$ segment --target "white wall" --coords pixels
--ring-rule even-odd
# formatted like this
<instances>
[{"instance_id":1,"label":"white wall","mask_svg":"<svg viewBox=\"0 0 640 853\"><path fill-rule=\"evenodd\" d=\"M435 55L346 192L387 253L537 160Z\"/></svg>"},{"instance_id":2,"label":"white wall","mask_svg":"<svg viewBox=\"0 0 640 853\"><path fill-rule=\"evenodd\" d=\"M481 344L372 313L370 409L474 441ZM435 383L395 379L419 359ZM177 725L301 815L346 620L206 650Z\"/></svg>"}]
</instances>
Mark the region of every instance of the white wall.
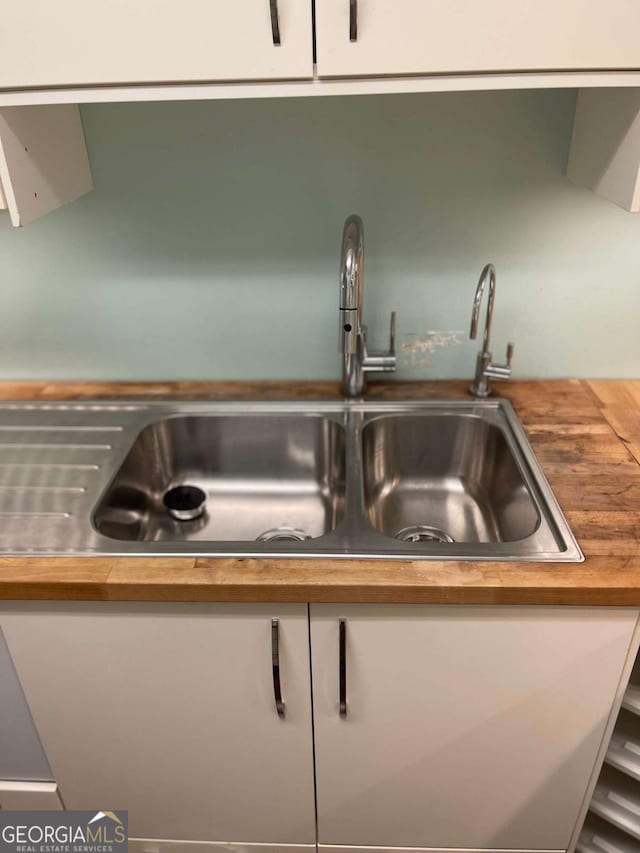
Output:
<instances>
[{"instance_id":1,"label":"white wall","mask_svg":"<svg viewBox=\"0 0 640 853\"><path fill-rule=\"evenodd\" d=\"M0 378L310 378L336 378L337 274L342 223L348 212L360 212L366 225L365 313L372 344L385 343L388 310L398 309L399 343L409 346L430 331L460 332L458 344L401 356L400 378L471 376L477 344L466 341L473 293L481 265L491 259L499 270L493 352L502 358L507 336L516 342L514 373L519 376L640 376L640 219L569 183L564 174L575 103L575 91L442 94L245 102L95 105L82 109L96 192L18 232L0 220Z\"/></svg>"}]
</instances>

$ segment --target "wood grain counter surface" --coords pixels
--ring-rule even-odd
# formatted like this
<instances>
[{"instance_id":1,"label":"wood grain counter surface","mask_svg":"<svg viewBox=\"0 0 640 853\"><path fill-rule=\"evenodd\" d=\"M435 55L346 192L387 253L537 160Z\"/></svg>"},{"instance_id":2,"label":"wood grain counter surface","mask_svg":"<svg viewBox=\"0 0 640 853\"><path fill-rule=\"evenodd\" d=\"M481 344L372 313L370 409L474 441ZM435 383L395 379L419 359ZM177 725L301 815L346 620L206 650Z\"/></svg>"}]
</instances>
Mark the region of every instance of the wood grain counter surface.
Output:
<instances>
[{"instance_id":1,"label":"wood grain counter surface","mask_svg":"<svg viewBox=\"0 0 640 853\"><path fill-rule=\"evenodd\" d=\"M460 604L543 604L640 606L640 381L561 381L502 382L496 389L515 406L537 456L587 560L580 564L565 563L294 559L261 559L158 557L0 557L0 599L142 600L173 601L373 602ZM0 383L0 398L21 400L96 399L336 399L340 392L336 383L185 383ZM385 383L373 383L367 396L373 399L467 398L468 382Z\"/></svg>"}]
</instances>

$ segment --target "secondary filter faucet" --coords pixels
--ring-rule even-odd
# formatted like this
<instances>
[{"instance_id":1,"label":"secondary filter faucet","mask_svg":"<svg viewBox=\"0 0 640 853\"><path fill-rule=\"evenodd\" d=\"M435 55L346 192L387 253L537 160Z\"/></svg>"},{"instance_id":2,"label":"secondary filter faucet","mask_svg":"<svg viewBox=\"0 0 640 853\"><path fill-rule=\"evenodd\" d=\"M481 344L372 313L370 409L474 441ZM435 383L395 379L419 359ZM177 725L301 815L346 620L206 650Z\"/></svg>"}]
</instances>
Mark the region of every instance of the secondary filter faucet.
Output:
<instances>
[{"instance_id":1,"label":"secondary filter faucet","mask_svg":"<svg viewBox=\"0 0 640 853\"><path fill-rule=\"evenodd\" d=\"M394 372L396 368L395 341L396 331L396 312L391 313L389 350L385 353L369 353L367 347L367 329L362 323L362 309L364 265L364 228L362 219L354 214L347 218L344 225L340 266L339 335L339 351L343 355L342 388L343 394L348 397L358 397L366 391L366 374L370 372Z\"/></svg>"},{"instance_id":2,"label":"secondary filter faucet","mask_svg":"<svg viewBox=\"0 0 640 853\"><path fill-rule=\"evenodd\" d=\"M478 322L482 299L487 281L489 286L487 309L482 348L477 357L475 378L469 389L474 396L483 398L491 395L490 379L509 379L512 373L511 364L514 351L514 343L508 342L506 353L506 363L502 365L493 363L490 348L490 338L493 315L496 283L496 274L494 265L490 263L483 268L477 287L474 298L470 331L470 339L475 339L477 335Z\"/></svg>"}]
</instances>

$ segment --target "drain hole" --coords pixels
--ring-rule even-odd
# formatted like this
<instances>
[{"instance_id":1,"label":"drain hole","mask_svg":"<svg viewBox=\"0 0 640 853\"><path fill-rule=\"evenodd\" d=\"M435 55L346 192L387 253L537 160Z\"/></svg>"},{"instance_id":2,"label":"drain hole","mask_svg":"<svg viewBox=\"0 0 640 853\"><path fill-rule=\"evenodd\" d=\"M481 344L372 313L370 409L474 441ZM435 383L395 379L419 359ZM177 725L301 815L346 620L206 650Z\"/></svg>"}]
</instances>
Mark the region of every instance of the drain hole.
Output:
<instances>
[{"instance_id":1,"label":"drain hole","mask_svg":"<svg viewBox=\"0 0 640 853\"><path fill-rule=\"evenodd\" d=\"M302 530L286 527L280 527L265 531L256 537L256 541L261 541L265 542L274 541L294 541L298 542L307 540L313 538Z\"/></svg>"},{"instance_id":2,"label":"drain hole","mask_svg":"<svg viewBox=\"0 0 640 853\"><path fill-rule=\"evenodd\" d=\"M425 542L440 543L454 543L455 541L452 537L440 529L432 526L424 525L417 525L401 529L395 534L395 538L401 541L417 543Z\"/></svg>"},{"instance_id":3,"label":"drain hole","mask_svg":"<svg viewBox=\"0 0 640 853\"><path fill-rule=\"evenodd\" d=\"M197 519L204 513L206 504L206 493L198 487L189 485L180 485L170 489L164 494L163 502L169 514L175 519L179 521L191 521Z\"/></svg>"}]
</instances>

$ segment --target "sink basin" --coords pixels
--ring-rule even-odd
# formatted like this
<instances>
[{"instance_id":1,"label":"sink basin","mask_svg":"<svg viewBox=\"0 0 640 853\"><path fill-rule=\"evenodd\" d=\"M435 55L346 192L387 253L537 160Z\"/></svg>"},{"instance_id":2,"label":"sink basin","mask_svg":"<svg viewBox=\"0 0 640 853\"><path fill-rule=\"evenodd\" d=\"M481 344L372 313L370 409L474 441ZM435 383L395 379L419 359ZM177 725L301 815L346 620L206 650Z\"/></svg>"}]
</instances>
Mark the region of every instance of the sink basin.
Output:
<instances>
[{"instance_id":1,"label":"sink basin","mask_svg":"<svg viewBox=\"0 0 640 853\"><path fill-rule=\"evenodd\" d=\"M468 401L391 404L347 400L334 403L291 403L184 405L145 425L136 435L95 508L92 521L106 548L131 553L202 553L241 556L315 556L414 559L581 560L581 555L511 406L503 401ZM186 486L185 495L200 495L202 515L179 521L165 502L174 489Z\"/></svg>"},{"instance_id":2,"label":"sink basin","mask_svg":"<svg viewBox=\"0 0 640 853\"><path fill-rule=\"evenodd\" d=\"M541 522L541 515L508 443L505 432L496 425L476 415L462 414L395 415L379 417L365 426L362 434L365 505L370 522L383 534L412 542L479 543L518 542L533 535Z\"/></svg>"},{"instance_id":3,"label":"sink basin","mask_svg":"<svg viewBox=\"0 0 640 853\"><path fill-rule=\"evenodd\" d=\"M143 428L95 512L95 525L102 534L118 539L142 541L171 541L178 540L291 542L318 537L335 528L344 512L344 428L326 417L267 415L259 416L176 416ZM188 522L176 520L168 513L163 498L174 486L194 485L203 491L206 503L203 514Z\"/></svg>"}]
</instances>

